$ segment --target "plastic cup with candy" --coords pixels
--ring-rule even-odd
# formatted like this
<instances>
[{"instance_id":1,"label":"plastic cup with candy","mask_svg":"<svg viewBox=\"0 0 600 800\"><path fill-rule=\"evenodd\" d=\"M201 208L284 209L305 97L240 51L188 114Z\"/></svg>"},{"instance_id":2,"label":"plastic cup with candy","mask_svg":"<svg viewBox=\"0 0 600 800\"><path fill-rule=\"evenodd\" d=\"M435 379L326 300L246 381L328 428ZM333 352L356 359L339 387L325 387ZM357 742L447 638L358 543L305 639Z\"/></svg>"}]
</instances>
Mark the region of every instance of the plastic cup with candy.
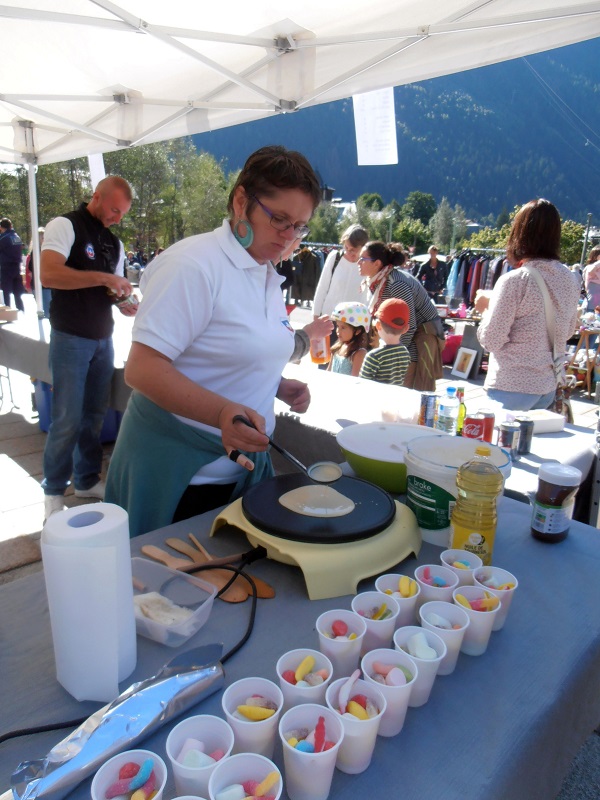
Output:
<instances>
[{"instance_id":1,"label":"plastic cup with candy","mask_svg":"<svg viewBox=\"0 0 600 800\"><path fill-rule=\"evenodd\" d=\"M426 602L434 600L438 600L452 602L452 592L458 584L458 577L451 569L445 566L435 565L423 565L416 568L415 573L415 579L418 583L421 589L417 603L417 609Z\"/></svg>"},{"instance_id":2,"label":"plastic cup with candy","mask_svg":"<svg viewBox=\"0 0 600 800\"><path fill-rule=\"evenodd\" d=\"M234 733L234 742L233 753L256 753L271 758L273 753L279 717L283 706L283 696L279 687L270 680L257 677L239 679L226 689L222 698L222 707L228 722Z\"/></svg>"},{"instance_id":3,"label":"plastic cup with candy","mask_svg":"<svg viewBox=\"0 0 600 800\"><path fill-rule=\"evenodd\" d=\"M326 800L329 794L339 749L344 736L344 727L340 716L328 708L314 704L303 704L292 708L283 715L279 724L279 733L282 743L284 762L285 788L290 800Z\"/></svg>"},{"instance_id":4,"label":"plastic cup with candy","mask_svg":"<svg viewBox=\"0 0 600 800\"><path fill-rule=\"evenodd\" d=\"M162 800L163 792L167 778L167 768L165 762L156 754L150 751L137 749L126 751L112 757L97 771L92 782L91 791L91 800L108 800L119 797L128 797L132 800L148 800L152 796L153 800Z\"/></svg>"},{"instance_id":5,"label":"plastic cup with candy","mask_svg":"<svg viewBox=\"0 0 600 800\"><path fill-rule=\"evenodd\" d=\"M326 689L333 677L333 667L328 657L319 651L306 648L302 648L287 652L280 657L276 665L276 670L280 686L284 699L284 710L303 703L311 703L324 704Z\"/></svg>"},{"instance_id":6,"label":"plastic cup with candy","mask_svg":"<svg viewBox=\"0 0 600 800\"><path fill-rule=\"evenodd\" d=\"M505 623L516 590L518 586L518 582L515 576L506 570L497 567L489 566L477 568L474 572L474 585L485 589L501 601L501 605L496 615L492 630L494 632L502 629Z\"/></svg>"},{"instance_id":7,"label":"plastic cup with candy","mask_svg":"<svg viewBox=\"0 0 600 800\"><path fill-rule=\"evenodd\" d=\"M465 633L470 623L469 618L465 610L454 604L443 601L430 601L422 606L419 610L419 614L422 627L437 634L445 643L447 650L446 654L440 663L437 675L448 675L454 672Z\"/></svg>"},{"instance_id":8,"label":"plastic cup with candy","mask_svg":"<svg viewBox=\"0 0 600 800\"><path fill-rule=\"evenodd\" d=\"M197 715L183 720L172 729L167 738L166 745L166 752L171 764L177 792L182 795L187 794L206 797L208 793L208 781L217 763L231 754L234 744L234 734L230 725L221 718L211 715Z\"/></svg>"},{"instance_id":9,"label":"plastic cup with candy","mask_svg":"<svg viewBox=\"0 0 600 800\"><path fill-rule=\"evenodd\" d=\"M450 549L443 551L440 555L441 564L454 572L458 578L458 585L473 585L473 571L483 565L481 558L475 554L465 550L459 549Z\"/></svg>"},{"instance_id":10,"label":"plastic cup with candy","mask_svg":"<svg viewBox=\"0 0 600 800\"><path fill-rule=\"evenodd\" d=\"M415 624L416 618L416 607L420 590L419 584L411 577L405 575L389 573L378 577L375 582L376 591L391 595L399 606L399 613L395 621L395 625L396 629L406 625Z\"/></svg>"},{"instance_id":11,"label":"plastic cup with candy","mask_svg":"<svg viewBox=\"0 0 600 800\"><path fill-rule=\"evenodd\" d=\"M360 670L357 669L350 677L337 680L330 684L326 693L327 708L340 715L344 729L344 737L338 752L336 766L340 771L350 774L357 774L366 770L370 764L375 746L380 723L387 706L384 696L375 683L360 680Z\"/></svg>"},{"instance_id":12,"label":"plastic cup with candy","mask_svg":"<svg viewBox=\"0 0 600 800\"><path fill-rule=\"evenodd\" d=\"M367 629L366 622L362 617L347 609L336 609L322 613L316 620L316 627L319 639L319 650L329 658L333 668L333 678L347 677L357 668L360 660L362 641Z\"/></svg>"},{"instance_id":13,"label":"plastic cup with candy","mask_svg":"<svg viewBox=\"0 0 600 800\"><path fill-rule=\"evenodd\" d=\"M265 800L279 800L282 794L283 782L281 773L276 765L269 759L259 754L243 752L231 756L218 763L209 780L209 800L228 800L239 797L261 797Z\"/></svg>"},{"instance_id":14,"label":"plastic cup with candy","mask_svg":"<svg viewBox=\"0 0 600 800\"><path fill-rule=\"evenodd\" d=\"M428 701L440 664L447 652L446 644L436 633L426 630L418 626L407 626L397 630L393 638L395 649L407 653L418 666L418 674L413 687L409 701L409 707L418 707L423 705Z\"/></svg>"},{"instance_id":15,"label":"plastic cup with candy","mask_svg":"<svg viewBox=\"0 0 600 800\"><path fill-rule=\"evenodd\" d=\"M399 613L399 605L393 597L376 591L368 591L357 594L351 601L351 606L354 613L362 617L366 624L366 632L362 642L361 651L361 656L373 649L391 646L392 639L396 626L396 619Z\"/></svg>"},{"instance_id":16,"label":"plastic cup with candy","mask_svg":"<svg viewBox=\"0 0 600 800\"><path fill-rule=\"evenodd\" d=\"M453 591L453 602L465 610L469 618L469 625L466 630L461 647L461 652L473 656L482 655L487 649L495 619L501 604L497 597L487 590L479 586L462 586Z\"/></svg>"},{"instance_id":17,"label":"plastic cup with candy","mask_svg":"<svg viewBox=\"0 0 600 800\"><path fill-rule=\"evenodd\" d=\"M418 668L416 663L406 652L382 648L372 650L361 659L361 667L365 681L374 683L384 696L387 706L380 723L379 735L389 737L397 735L403 728L411 694L418 676Z\"/></svg>"}]
</instances>

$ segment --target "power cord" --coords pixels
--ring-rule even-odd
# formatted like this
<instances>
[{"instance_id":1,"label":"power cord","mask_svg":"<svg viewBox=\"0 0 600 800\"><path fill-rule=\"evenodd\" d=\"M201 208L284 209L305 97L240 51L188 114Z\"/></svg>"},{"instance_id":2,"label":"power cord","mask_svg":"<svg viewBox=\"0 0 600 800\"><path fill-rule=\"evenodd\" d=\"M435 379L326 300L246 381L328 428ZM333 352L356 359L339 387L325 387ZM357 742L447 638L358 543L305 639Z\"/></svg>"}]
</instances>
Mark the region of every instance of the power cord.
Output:
<instances>
[{"instance_id":1,"label":"power cord","mask_svg":"<svg viewBox=\"0 0 600 800\"><path fill-rule=\"evenodd\" d=\"M220 597L233 583L237 577L242 577L249 583L252 591L249 618L245 633L242 637L221 659L222 664L226 663L232 656L240 650L250 637L254 627L258 595L256 586L251 576L244 572L245 567L257 560L266 557L267 551L263 546L257 546L243 555L239 566L227 565L220 565L219 569L229 570L233 573L231 578L215 596ZM87 715L79 719L11 731L0 735L0 744L18 737L68 728L76 728L88 719ZM200 566L193 572L198 572L216 568L209 563Z\"/></svg>"}]
</instances>

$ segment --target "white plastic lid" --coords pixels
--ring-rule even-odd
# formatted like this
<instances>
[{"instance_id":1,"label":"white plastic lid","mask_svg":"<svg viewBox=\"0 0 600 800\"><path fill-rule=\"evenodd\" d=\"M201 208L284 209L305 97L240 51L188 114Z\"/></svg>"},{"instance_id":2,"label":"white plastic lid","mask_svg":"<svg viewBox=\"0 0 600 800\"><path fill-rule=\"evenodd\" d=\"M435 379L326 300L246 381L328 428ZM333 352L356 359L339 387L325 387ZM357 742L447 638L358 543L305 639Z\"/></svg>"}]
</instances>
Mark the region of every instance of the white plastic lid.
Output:
<instances>
[{"instance_id":1,"label":"white plastic lid","mask_svg":"<svg viewBox=\"0 0 600 800\"><path fill-rule=\"evenodd\" d=\"M552 484L574 487L580 485L582 478L582 472L578 469L574 467L563 465L557 462L550 462L539 466L538 478Z\"/></svg>"}]
</instances>

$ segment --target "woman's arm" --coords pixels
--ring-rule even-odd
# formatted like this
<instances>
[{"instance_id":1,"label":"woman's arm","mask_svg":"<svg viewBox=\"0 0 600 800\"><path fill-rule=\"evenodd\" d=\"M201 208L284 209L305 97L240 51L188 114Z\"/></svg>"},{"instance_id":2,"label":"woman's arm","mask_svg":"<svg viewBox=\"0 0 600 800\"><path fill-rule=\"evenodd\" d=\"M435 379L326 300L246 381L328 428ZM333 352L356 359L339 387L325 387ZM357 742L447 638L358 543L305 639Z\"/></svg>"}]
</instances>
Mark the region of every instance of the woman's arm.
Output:
<instances>
[{"instance_id":1,"label":"woman's arm","mask_svg":"<svg viewBox=\"0 0 600 800\"><path fill-rule=\"evenodd\" d=\"M501 277L492 292L488 309L477 331L478 340L488 351L493 353L497 352L509 341L512 326L516 317L516 313L526 284L516 278L516 273L510 273ZM511 276L512 280L506 280Z\"/></svg>"},{"instance_id":2,"label":"woman's arm","mask_svg":"<svg viewBox=\"0 0 600 800\"><path fill-rule=\"evenodd\" d=\"M331 285L332 277L332 268L336 255L337 251L333 250L326 259L316 288L313 300L313 313L315 321L321 316L325 300Z\"/></svg>"},{"instance_id":3,"label":"woman's arm","mask_svg":"<svg viewBox=\"0 0 600 800\"><path fill-rule=\"evenodd\" d=\"M237 449L252 452L265 451L269 443L265 437L265 419L251 408L231 401L215 393L196 384L176 369L168 358L154 349L138 342L133 342L125 368L125 380L129 386L143 394L164 410L202 423L221 430L222 441L226 451ZM234 425L233 417L238 414L245 416L256 426L256 430L240 424Z\"/></svg>"}]
</instances>

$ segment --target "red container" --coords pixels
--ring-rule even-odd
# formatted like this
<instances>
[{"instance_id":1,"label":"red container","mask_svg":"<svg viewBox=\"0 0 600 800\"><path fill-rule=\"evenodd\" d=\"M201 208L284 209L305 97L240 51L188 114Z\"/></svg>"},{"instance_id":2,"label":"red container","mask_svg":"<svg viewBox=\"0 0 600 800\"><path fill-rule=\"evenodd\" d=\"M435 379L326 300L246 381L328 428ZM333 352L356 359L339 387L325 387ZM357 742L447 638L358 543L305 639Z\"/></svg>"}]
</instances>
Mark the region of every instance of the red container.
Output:
<instances>
[{"instance_id":1,"label":"red container","mask_svg":"<svg viewBox=\"0 0 600 800\"><path fill-rule=\"evenodd\" d=\"M492 443L494 429L495 415L493 411L485 409L480 409L479 413L483 415L485 419L484 426L483 440L487 442Z\"/></svg>"},{"instance_id":2,"label":"red container","mask_svg":"<svg viewBox=\"0 0 600 800\"><path fill-rule=\"evenodd\" d=\"M462 431L462 436L465 438L470 438L479 440L483 440L486 419L482 413L473 413L465 415Z\"/></svg>"}]
</instances>

